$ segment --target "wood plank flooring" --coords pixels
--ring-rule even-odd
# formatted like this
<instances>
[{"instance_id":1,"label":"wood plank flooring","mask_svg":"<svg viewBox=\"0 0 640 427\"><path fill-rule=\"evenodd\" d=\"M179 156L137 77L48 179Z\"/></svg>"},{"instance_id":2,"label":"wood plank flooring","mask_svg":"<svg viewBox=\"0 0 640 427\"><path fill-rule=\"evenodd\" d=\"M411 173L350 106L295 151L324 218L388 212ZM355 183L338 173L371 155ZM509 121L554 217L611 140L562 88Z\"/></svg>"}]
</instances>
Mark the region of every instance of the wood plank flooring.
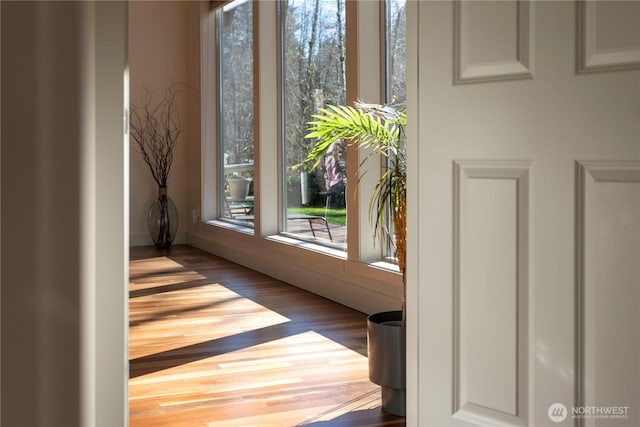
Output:
<instances>
[{"instance_id":1,"label":"wood plank flooring","mask_svg":"<svg viewBox=\"0 0 640 427\"><path fill-rule=\"evenodd\" d=\"M380 388L368 380L366 352L366 315L188 246L176 246L166 251L149 248L131 248L130 275L130 323L129 332L130 376L129 385L130 427L195 426L217 427L252 426L405 426L405 420L380 411Z\"/></svg>"}]
</instances>

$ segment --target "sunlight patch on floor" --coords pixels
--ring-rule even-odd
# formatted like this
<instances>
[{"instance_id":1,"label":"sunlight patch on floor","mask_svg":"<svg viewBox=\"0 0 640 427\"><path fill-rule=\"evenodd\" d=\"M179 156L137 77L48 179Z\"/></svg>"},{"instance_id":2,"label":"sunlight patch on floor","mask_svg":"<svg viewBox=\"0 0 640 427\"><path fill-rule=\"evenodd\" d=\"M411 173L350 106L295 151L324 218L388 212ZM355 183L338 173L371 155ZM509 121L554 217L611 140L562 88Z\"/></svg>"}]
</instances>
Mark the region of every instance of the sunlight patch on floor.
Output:
<instances>
[{"instance_id":1,"label":"sunlight patch on floor","mask_svg":"<svg viewBox=\"0 0 640 427\"><path fill-rule=\"evenodd\" d=\"M146 399L157 399L156 404L163 409L175 408L182 411L203 409L222 404L231 399L238 400L238 411L222 418L218 412L218 421L209 423L209 427L251 425L269 426L268 414L280 406L292 407L286 414L292 425L311 420L319 421L335 417L358 408L370 408L379 403L379 388L373 384L362 383L369 366L366 357L312 330L271 340L267 342L145 375L130 381L131 394L144 395ZM173 390L169 400L162 402L167 389ZM243 399L252 404L241 404ZM367 390L365 399L363 395L363 388ZM278 416L281 421L283 416L280 411Z\"/></svg>"}]
</instances>

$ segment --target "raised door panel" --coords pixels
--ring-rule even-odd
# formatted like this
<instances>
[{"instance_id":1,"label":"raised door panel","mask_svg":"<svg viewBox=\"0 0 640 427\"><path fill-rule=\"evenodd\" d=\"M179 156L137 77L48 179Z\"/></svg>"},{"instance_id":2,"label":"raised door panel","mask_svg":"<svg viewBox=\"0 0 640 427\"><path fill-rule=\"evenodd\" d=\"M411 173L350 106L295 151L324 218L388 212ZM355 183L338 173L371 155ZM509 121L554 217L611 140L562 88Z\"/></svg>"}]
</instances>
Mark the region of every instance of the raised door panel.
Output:
<instances>
[{"instance_id":1,"label":"raised door panel","mask_svg":"<svg viewBox=\"0 0 640 427\"><path fill-rule=\"evenodd\" d=\"M526 424L528 409L528 351L529 325L528 316L529 294L528 290L529 202L529 163L509 161L457 161L455 165L455 177L454 216L456 220L453 245L455 249L454 264L454 401L453 416L458 419L487 425L500 424L518 426Z\"/></svg>"},{"instance_id":2,"label":"raised door panel","mask_svg":"<svg viewBox=\"0 0 640 427\"><path fill-rule=\"evenodd\" d=\"M640 425L640 388L640 162L593 162L579 164L579 264L577 297L579 301L578 332L578 361L579 379L578 398L572 413L583 426L604 426L613 425L627 427Z\"/></svg>"},{"instance_id":3,"label":"raised door panel","mask_svg":"<svg viewBox=\"0 0 640 427\"><path fill-rule=\"evenodd\" d=\"M531 78L533 61L531 25L533 16L530 2L519 0L481 2L459 1L454 2L455 48L455 82L459 84L486 81Z\"/></svg>"},{"instance_id":4,"label":"raised door panel","mask_svg":"<svg viewBox=\"0 0 640 427\"><path fill-rule=\"evenodd\" d=\"M577 1L578 51L578 72L611 71L640 68L640 2L634 1L607 1L600 0L596 1Z\"/></svg>"}]
</instances>

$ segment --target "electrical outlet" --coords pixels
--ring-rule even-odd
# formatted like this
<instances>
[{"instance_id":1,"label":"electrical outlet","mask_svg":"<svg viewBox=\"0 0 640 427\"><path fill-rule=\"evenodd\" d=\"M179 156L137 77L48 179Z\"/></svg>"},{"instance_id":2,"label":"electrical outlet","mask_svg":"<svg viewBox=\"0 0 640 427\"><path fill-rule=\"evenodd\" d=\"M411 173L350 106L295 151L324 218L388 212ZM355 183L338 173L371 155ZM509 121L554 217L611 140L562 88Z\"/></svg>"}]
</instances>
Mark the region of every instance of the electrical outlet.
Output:
<instances>
[{"instance_id":1,"label":"electrical outlet","mask_svg":"<svg viewBox=\"0 0 640 427\"><path fill-rule=\"evenodd\" d=\"M199 210L195 209L193 210L192 211L192 222L195 223L193 224L198 223L199 219Z\"/></svg>"}]
</instances>

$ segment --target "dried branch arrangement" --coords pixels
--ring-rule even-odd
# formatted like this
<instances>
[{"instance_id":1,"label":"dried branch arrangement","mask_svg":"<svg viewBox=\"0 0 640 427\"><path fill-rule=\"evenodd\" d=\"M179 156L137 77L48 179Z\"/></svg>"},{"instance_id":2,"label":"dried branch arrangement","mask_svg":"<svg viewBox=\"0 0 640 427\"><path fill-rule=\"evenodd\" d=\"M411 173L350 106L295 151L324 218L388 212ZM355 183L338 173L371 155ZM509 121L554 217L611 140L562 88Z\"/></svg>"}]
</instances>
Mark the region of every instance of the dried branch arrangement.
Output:
<instances>
[{"instance_id":1,"label":"dried branch arrangement","mask_svg":"<svg viewBox=\"0 0 640 427\"><path fill-rule=\"evenodd\" d=\"M166 187L174 157L173 152L175 146L181 133L181 122L177 107L178 84L174 84L165 91L164 96L157 104L152 104L152 93L146 86L143 90L142 101L142 107L132 107L130 114L130 135L135 141L143 159L149 167L154 179L160 187Z\"/></svg>"}]
</instances>

